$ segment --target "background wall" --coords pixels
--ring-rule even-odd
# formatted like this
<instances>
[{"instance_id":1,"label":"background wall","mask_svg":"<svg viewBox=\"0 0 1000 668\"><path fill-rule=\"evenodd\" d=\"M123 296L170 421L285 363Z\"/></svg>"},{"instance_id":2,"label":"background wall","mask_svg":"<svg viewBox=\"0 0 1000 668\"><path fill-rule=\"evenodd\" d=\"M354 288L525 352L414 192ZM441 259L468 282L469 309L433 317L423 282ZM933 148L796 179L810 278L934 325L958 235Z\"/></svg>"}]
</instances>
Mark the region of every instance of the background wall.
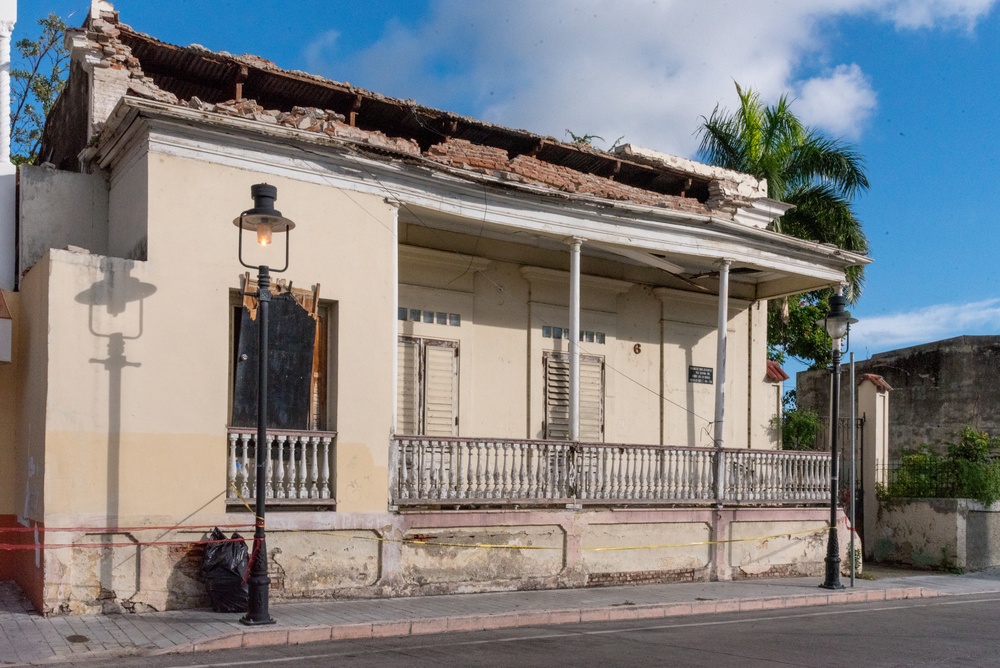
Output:
<instances>
[{"instance_id":1,"label":"background wall","mask_svg":"<svg viewBox=\"0 0 1000 668\"><path fill-rule=\"evenodd\" d=\"M956 442L962 428L968 425L1000 437L1000 386L995 381L1000 375L1000 336L964 336L874 355L868 360L856 362L856 374L873 373L882 376L892 388L888 436L890 457L897 457L903 449L914 448L926 443L943 453L947 442ZM829 372L819 370L799 373L796 378L798 403L823 415L829 411ZM849 389L846 365L843 370L841 406L849 407Z\"/></svg>"},{"instance_id":2,"label":"background wall","mask_svg":"<svg viewBox=\"0 0 1000 668\"><path fill-rule=\"evenodd\" d=\"M1000 504L987 507L970 499L896 499L882 508L873 547L876 560L903 563L925 568L982 570L1000 565Z\"/></svg>"}]
</instances>

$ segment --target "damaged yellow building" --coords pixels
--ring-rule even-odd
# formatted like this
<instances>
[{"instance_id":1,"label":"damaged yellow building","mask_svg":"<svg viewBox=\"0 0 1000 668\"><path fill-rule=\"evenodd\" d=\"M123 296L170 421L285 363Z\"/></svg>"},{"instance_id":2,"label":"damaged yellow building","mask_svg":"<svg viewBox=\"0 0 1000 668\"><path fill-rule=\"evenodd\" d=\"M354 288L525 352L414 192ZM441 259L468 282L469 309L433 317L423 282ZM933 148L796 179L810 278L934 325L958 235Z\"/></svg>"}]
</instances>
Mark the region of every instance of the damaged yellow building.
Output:
<instances>
[{"instance_id":1,"label":"damaged yellow building","mask_svg":"<svg viewBox=\"0 0 1000 668\"><path fill-rule=\"evenodd\" d=\"M197 543L211 526L252 526L254 431L240 409L248 401L254 305L240 295L254 285L237 260L237 215L249 207L252 184L273 184L281 212L297 224L288 237L290 266L275 289L306 329L274 338L279 353L298 356L296 381L272 383L272 411L292 406L270 430L267 525L272 597L377 596L821 573L829 486L829 455L779 451L770 424L780 405L780 380L766 364L766 300L842 283L846 269L869 259L777 233L769 226L788 206L766 198L766 186L751 177L626 144L611 153L457 115L298 72L284 71L264 59L172 46L130 29L107 2L96 2L83 28L71 32L71 76L44 130L43 164L20 172L17 289L3 292L13 323L12 363L0 367L2 397L0 522L21 545L1 567L44 613L160 609L204 604ZM283 238L270 249L281 263Z\"/></svg>"}]
</instances>

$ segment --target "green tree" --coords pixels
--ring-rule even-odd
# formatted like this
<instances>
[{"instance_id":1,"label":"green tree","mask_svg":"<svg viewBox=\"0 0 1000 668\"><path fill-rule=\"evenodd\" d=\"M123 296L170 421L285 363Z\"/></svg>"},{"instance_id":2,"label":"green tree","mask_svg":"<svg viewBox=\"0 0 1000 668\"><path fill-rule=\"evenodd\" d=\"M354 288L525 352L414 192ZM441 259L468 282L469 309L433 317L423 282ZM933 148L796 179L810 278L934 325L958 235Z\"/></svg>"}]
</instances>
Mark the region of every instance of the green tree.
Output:
<instances>
[{"instance_id":1,"label":"green tree","mask_svg":"<svg viewBox=\"0 0 1000 668\"><path fill-rule=\"evenodd\" d=\"M945 456L933 451L927 443L914 450L904 450L897 468L891 469L888 485L880 492L883 500L895 498L972 498L987 506L1000 500L1000 459L991 458L991 452L1000 447L1000 440L967 425L960 433L958 443L948 443Z\"/></svg>"},{"instance_id":2,"label":"green tree","mask_svg":"<svg viewBox=\"0 0 1000 668\"><path fill-rule=\"evenodd\" d=\"M784 300L775 300L768 305L768 357L780 363L785 363L787 356L810 362L813 368L826 366L832 359L832 342L824 327L815 323L829 313L828 297L833 293L827 289L794 296Z\"/></svg>"},{"instance_id":3,"label":"green tree","mask_svg":"<svg viewBox=\"0 0 1000 668\"><path fill-rule=\"evenodd\" d=\"M822 419L814 412L797 406L795 390L790 390L783 395L783 410L781 416L775 415L772 421L772 428L780 427L781 447L785 450L811 450L815 449L817 437L823 429Z\"/></svg>"},{"instance_id":4,"label":"green tree","mask_svg":"<svg viewBox=\"0 0 1000 668\"><path fill-rule=\"evenodd\" d=\"M64 43L65 24L59 16L51 12L47 17L38 20L41 31L37 39L23 38L15 44L14 66L11 71L12 108L11 113L11 161L18 164L34 162L38 154L45 121L65 83L68 67L69 55Z\"/></svg>"},{"instance_id":5,"label":"green tree","mask_svg":"<svg viewBox=\"0 0 1000 668\"><path fill-rule=\"evenodd\" d=\"M852 198L869 187L863 159L853 146L839 140L831 139L802 124L790 109L791 101L784 95L773 105L764 105L754 89L745 90L736 84L740 105L733 113L717 105L699 129L701 140L698 156L704 162L742 172L767 181L768 196L796 206L774 223L776 230L798 238L833 244L848 251L868 253L868 243L861 224L850 207ZM813 323L828 312L829 290L822 290L785 301L775 301L770 305L768 342L770 358L783 361L787 354L810 361L815 366L823 366L830 361L830 338ZM848 298L853 304L861 294L864 276L862 267L848 268Z\"/></svg>"}]
</instances>

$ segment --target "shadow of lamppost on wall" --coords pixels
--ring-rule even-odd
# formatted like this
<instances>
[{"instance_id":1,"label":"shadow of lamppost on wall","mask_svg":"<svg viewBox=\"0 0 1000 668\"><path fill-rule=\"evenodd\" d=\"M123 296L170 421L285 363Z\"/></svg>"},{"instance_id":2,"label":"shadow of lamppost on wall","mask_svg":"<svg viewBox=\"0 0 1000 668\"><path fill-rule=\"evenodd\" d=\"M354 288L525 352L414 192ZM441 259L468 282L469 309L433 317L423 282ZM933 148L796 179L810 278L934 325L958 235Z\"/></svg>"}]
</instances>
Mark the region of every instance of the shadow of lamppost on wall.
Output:
<instances>
[{"instance_id":1,"label":"shadow of lamppost on wall","mask_svg":"<svg viewBox=\"0 0 1000 668\"><path fill-rule=\"evenodd\" d=\"M114 527L118 525L120 508L120 482L122 391L123 369L140 367L141 363L127 360L125 342L142 338L144 322L144 300L156 292L156 287L130 275L134 265L134 261L111 258L101 258L102 279L76 295L75 301L88 306L88 328L91 336L107 339L107 357L103 359L90 358L89 363L101 365L108 373L108 430L106 480L106 527ZM116 609L113 581L114 571L113 550L109 547L101 550L100 565L100 597L105 607ZM135 590L140 590L139 544L131 534L125 534L136 546ZM113 532L103 532L102 541L109 544L113 541ZM137 307L129 306L138 301Z\"/></svg>"}]
</instances>

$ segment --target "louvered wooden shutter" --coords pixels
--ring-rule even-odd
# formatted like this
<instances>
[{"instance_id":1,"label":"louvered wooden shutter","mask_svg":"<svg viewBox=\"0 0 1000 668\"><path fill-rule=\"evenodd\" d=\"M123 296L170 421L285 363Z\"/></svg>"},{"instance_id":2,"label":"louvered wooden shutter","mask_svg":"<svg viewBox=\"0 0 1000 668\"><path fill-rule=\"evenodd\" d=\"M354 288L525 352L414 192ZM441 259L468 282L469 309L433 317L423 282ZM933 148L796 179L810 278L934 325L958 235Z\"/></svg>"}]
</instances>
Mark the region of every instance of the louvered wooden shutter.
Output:
<instances>
[{"instance_id":1,"label":"louvered wooden shutter","mask_svg":"<svg viewBox=\"0 0 1000 668\"><path fill-rule=\"evenodd\" d=\"M457 398L458 394L457 381L457 343L424 340L425 357L424 366L424 435L433 436L457 436Z\"/></svg>"},{"instance_id":2,"label":"louvered wooden shutter","mask_svg":"<svg viewBox=\"0 0 1000 668\"><path fill-rule=\"evenodd\" d=\"M397 348L398 352L397 405L397 415L396 434L419 435L420 399L420 348L418 340L400 337Z\"/></svg>"},{"instance_id":3,"label":"louvered wooden shutter","mask_svg":"<svg viewBox=\"0 0 1000 668\"><path fill-rule=\"evenodd\" d=\"M590 356L581 356L580 365L580 440L584 442L602 442L604 438L604 366L603 359Z\"/></svg>"},{"instance_id":4,"label":"louvered wooden shutter","mask_svg":"<svg viewBox=\"0 0 1000 668\"><path fill-rule=\"evenodd\" d=\"M545 438L551 440L567 440L569 436L569 356L562 354L550 353L545 356L545 399L546 403L545 420Z\"/></svg>"},{"instance_id":5,"label":"louvered wooden shutter","mask_svg":"<svg viewBox=\"0 0 1000 668\"><path fill-rule=\"evenodd\" d=\"M397 416L396 433L409 435L454 436L458 434L458 342L400 336L397 345Z\"/></svg>"},{"instance_id":6,"label":"louvered wooden shutter","mask_svg":"<svg viewBox=\"0 0 1000 668\"><path fill-rule=\"evenodd\" d=\"M546 407L545 438L551 440L568 440L569 433L569 355L562 353L545 353L545 395ZM580 440L586 442L602 442L604 433L604 358L588 355L580 355Z\"/></svg>"}]
</instances>

